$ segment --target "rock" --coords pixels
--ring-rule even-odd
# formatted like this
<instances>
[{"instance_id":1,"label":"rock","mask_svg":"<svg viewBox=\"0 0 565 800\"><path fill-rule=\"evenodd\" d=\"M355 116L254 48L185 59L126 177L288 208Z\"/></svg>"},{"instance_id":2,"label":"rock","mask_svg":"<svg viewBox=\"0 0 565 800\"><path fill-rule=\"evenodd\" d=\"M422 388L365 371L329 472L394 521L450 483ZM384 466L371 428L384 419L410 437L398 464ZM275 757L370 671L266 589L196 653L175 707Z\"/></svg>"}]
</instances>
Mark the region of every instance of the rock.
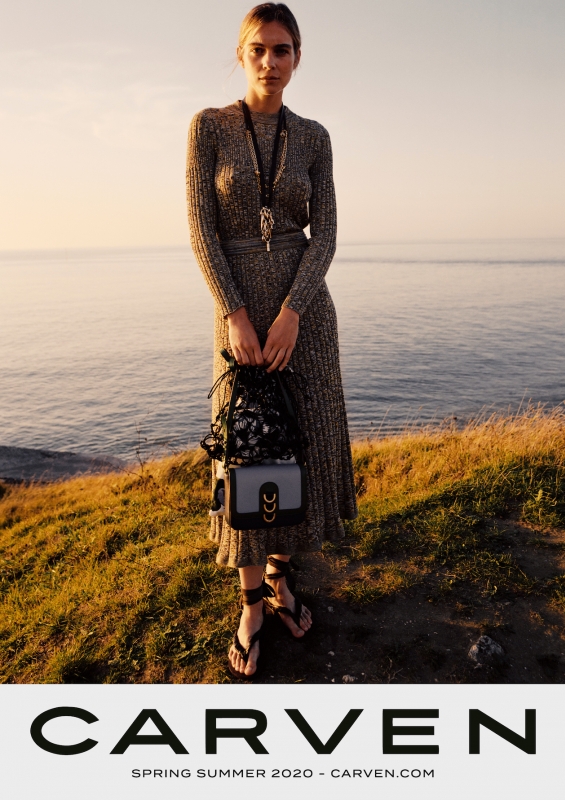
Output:
<instances>
[{"instance_id":1,"label":"rock","mask_svg":"<svg viewBox=\"0 0 565 800\"><path fill-rule=\"evenodd\" d=\"M348 675L344 675L342 678L342 683L354 683L356 679L354 676Z\"/></svg>"},{"instance_id":2,"label":"rock","mask_svg":"<svg viewBox=\"0 0 565 800\"><path fill-rule=\"evenodd\" d=\"M468 657L477 664L490 664L500 659L504 656L504 650L498 643L488 636L482 635L471 647L468 652Z\"/></svg>"},{"instance_id":3,"label":"rock","mask_svg":"<svg viewBox=\"0 0 565 800\"><path fill-rule=\"evenodd\" d=\"M109 456L94 456L89 454L35 449L1 445L0 450L0 480L13 483L34 481L42 483L66 479L81 474L105 473L123 470L128 466L123 460Z\"/></svg>"}]
</instances>

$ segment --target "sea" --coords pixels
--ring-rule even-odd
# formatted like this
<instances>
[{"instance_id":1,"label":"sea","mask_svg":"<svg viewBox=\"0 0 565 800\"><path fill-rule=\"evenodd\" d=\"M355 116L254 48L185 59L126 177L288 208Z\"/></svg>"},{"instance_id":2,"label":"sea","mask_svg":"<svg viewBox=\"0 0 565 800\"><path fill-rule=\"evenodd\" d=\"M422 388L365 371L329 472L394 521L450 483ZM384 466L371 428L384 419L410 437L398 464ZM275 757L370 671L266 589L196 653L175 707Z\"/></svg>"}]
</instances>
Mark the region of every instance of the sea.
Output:
<instances>
[{"instance_id":1,"label":"sea","mask_svg":"<svg viewBox=\"0 0 565 800\"><path fill-rule=\"evenodd\" d=\"M0 252L0 445L118 456L127 460L156 457L197 445L210 427L210 401L206 398L212 382L213 303L189 247ZM458 424L496 412L514 413L532 403L552 408L565 402L565 239L510 240L340 244L326 279L338 312L342 375L352 438L389 435L416 426Z\"/></svg>"}]
</instances>

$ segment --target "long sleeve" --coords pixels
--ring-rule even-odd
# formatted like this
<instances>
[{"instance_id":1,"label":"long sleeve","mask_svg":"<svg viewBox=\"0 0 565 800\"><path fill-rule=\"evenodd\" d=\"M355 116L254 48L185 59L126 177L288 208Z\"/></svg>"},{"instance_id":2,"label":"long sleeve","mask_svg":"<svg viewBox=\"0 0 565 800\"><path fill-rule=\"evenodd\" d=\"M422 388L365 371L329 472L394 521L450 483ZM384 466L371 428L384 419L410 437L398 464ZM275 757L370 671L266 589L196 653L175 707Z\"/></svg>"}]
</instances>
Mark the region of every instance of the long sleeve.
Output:
<instances>
[{"instance_id":1,"label":"long sleeve","mask_svg":"<svg viewBox=\"0 0 565 800\"><path fill-rule=\"evenodd\" d=\"M336 203L333 176L331 143L328 132L322 128L322 134L315 159L309 171L312 189L309 204L310 230L311 238L309 246L305 252L298 269L290 291L283 304L300 314L303 313L319 288L328 270L335 252L337 226Z\"/></svg>"},{"instance_id":2,"label":"long sleeve","mask_svg":"<svg viewBox=\"0 0 565 800\"><path fill-rule=\"evenodd\" d=\"M196 258L212 294L224 317L245 304L236 287L217 236L217 209L214 180L215 176L216 156L214 140L214 131L205 111L201 111L194 116L189 131L187 152L186 183L188 216L192 247Z\"/></svg>"}]
</instances>

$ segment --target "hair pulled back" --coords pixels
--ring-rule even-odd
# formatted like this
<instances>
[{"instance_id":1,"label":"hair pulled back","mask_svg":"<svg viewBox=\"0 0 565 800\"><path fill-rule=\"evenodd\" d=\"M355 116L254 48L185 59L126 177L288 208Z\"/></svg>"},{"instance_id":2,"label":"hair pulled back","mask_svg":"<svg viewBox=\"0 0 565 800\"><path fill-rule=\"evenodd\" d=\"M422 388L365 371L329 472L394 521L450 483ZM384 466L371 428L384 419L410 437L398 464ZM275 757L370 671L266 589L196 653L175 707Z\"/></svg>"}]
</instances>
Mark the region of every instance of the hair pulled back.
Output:
<instances>
[{"instance_id":1,"label":"hair pulled back","mask_svg":"<svg viewBox=\"0 0 565 800\"><path fill-rule=\"evenodd\" d=\"M258 5L251 9L245 17L240 27L239 40L239 47L243 47L248 39L257 28L264 24L272 22L277 22L286 28L291 37L295 54L301 48L301 37L299 28L296 19L288 7L283 3L266 2Z\"/></svg>"}]
</instances>

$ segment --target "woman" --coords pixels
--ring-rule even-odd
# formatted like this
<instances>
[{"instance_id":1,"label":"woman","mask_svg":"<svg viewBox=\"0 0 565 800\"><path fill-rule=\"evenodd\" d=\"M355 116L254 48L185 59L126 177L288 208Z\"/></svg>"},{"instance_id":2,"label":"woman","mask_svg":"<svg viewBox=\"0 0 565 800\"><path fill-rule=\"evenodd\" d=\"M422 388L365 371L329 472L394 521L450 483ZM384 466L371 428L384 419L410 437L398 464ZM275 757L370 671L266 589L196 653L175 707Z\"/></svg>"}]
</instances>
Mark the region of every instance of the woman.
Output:
<instances>
[{"instance_id":1,"label":"woman","mask_svg":"<svg viewBox=\"0 0 565 800\"><path fill-rule=\"evenodd\" d=\"M241 621L229 654L229 670L238 677L249 678L256 672L265 601L297 639L312 626L311 614L291 592L286 582L290 557L294 552L319 550L324 540L339 540L344 534L341 519L354 519L357 513L351 456L340 374L335 310L324 279L335 250L336 214L330 141L326 131L319 123L300 117L283 106L283 92L299 62L301 40L296 20L285 4L267 3L254 7L242 22L237 57L249 81L245 99L220 109L205 109L195 116L190 126L187 163L187 198L192 247L215 300L214 378L226 369L219 349L230 349L239 364L261 366L270 371L291 366L308 380L308 399L296 396L299 422L310 443L306 453L308 510L304 524L267 530L239 531L232 529L221 515L212 518L211 538L219 544L217 563L239 568L243 604ZM311 240L307 240L303 230L310 223ZM219 400L216 395L212 418L216 418ZM272 598L262 600L266 590Z\"/></svg>"}]
</instances>

